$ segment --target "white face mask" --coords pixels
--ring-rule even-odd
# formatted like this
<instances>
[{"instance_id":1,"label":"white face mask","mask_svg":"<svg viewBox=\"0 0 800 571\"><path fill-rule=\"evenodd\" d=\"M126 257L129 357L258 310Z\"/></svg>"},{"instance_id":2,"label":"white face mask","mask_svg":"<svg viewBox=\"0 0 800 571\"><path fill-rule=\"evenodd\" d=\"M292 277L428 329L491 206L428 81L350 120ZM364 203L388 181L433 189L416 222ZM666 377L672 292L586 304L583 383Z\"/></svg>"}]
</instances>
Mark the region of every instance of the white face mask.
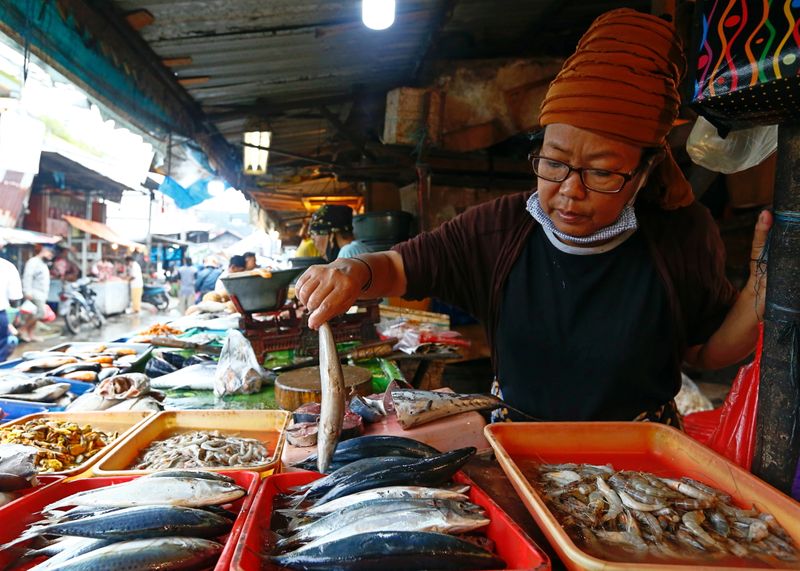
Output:
<instances>
[{"instance_id":1,"label":"white face mask","mask_svg":"<svg viewBox=\"0 0 800 571\"><path fill-rule=\"evenodd\" d=\"M638 222L633 205L638 194L645 183L644 180L635 193L622 210L615 222L598 230L590 235L578 237L569 235L557 229L552 221L542 208L538 196L538 192L534 193L527 201L527 210L540 225L549 230L560 239L574 244L589 245L613 239L624 233L638 228Z\"/></svg>"}]
</instances>

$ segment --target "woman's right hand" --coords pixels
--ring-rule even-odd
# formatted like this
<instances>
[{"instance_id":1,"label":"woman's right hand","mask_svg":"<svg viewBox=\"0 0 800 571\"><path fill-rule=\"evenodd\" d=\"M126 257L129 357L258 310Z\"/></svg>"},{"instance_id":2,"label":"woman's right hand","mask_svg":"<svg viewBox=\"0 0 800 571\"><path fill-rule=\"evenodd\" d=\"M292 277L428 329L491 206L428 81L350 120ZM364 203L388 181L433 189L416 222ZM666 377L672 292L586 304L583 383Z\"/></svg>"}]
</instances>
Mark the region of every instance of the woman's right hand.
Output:
<instances>
[{"instance_id":1,"label":"woman's right hand","mask_svg":"<svg viewBox=\"0 0 800 571\"><path fill-rule=\"evenodd\" d=\"M326 265L315 265L308 268L300 277L295 286L296 296L310 311L308 322L309 327L315 330L330 319L347 311L361 295L362 288L369 279L369 271L363 263L349 259L340 259Z\"/></svg>"}]
</instances>

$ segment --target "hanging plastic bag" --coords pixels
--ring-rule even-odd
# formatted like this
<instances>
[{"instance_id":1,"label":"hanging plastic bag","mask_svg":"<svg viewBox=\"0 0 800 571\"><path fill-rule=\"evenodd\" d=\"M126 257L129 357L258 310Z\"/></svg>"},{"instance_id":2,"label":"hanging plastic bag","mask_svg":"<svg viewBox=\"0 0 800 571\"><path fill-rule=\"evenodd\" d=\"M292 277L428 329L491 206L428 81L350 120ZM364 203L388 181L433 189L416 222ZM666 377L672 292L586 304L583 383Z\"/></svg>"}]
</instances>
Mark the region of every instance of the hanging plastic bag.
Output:
<instances>
[{"instance_id":1,"label":"hanging plastic bag","mask_svg":"<svg viewBox=\"0 0 800 571\"><path fill-rule=\"evenodd\" d=\"M729 174L745 170L761 163L770 155L776 151L778 126L774 125L762 126L729 132L725 138L720 137L715 126L699 115L686 142L686 150L693 162L712 171Z\"/></svg>"},{"instance_id":2,"label":"hanging plastic bag","mask_svg":"<svg viewBox=\"0 0 800 571\"><path fill-rule=\"evenodd\" d=\"M219 397L234 394L247 394L259 392L263 381L268 377L268 373L259 364L251 344L239 331L234 329L230 331L224 343L217 366L214 383L214 394Z\"/></svg>"},{"instance_id":3,"label":"hanging plastic bag","mask_svg":"<svg viewBox=\"0 0 800 571\"><path fill-rule=\"evenodd\" d=\"M55 321L57 317L55 313L49 305L45 304L44 307L44 316L40 319L44 323L49 323Z\"/></svg>"},{"instance_id":4,"label":"hanging plastic bag","mask_svg":"<svg viewBox=\"0 0 800 571\"><path fill-rule=\"evenodd\" d=\"M755 446L756 422L760 368L763 345L763 323L760 328L754 361L740 368L724 404L718 409L696 413L686 416L684 426L687 433L745 469L750 470ZM710 425L714 425L713 430L709 430Z\"/></svg>"}]
</instances>

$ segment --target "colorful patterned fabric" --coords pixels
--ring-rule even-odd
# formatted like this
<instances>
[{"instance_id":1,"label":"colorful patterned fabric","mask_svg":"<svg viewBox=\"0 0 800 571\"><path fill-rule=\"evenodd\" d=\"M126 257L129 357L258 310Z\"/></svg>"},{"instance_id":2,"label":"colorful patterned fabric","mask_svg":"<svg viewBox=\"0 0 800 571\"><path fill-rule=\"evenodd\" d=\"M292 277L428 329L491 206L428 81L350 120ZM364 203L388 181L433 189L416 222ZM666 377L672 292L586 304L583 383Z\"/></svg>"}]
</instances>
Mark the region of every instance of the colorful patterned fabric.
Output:
<instances>
[{"instance_id":1,"label":"colorful patterned fabric","mask_svg":"<svg viewBox=\"0 0 800 571\"><path fill-rule=\"evenodd\" d=\"M797 122L800 118L800 0L781 0L754 2L738 0L711 1L702 3L697 30L697 57L694 78L693 106L719 128L737 128L786 122Z\"/></svg>"}]
</instances>

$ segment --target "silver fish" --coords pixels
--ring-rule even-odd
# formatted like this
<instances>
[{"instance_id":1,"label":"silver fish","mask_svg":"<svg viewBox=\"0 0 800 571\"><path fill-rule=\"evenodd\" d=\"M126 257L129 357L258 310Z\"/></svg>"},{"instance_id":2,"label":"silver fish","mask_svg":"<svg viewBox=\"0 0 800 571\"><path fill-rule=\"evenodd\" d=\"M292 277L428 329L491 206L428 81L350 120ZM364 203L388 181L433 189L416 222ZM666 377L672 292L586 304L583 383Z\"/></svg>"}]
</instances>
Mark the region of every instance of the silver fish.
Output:
<instances>
[{"instance_id":1,"label":"silver fish","mask_svg":"<svg viewBox=\"0 0 800 571\"><path fill-rule=\"evenodd\" d=\"M103 571L111 569L135 569L139 571L157 570L162 571L173 569L206 569L219 556L223 548L221 544L210 540L185 537L165 537L154 539L147 539L119 542L93 551L67 561L59 566L59 571Z\"/></svg>"},{"instance_id":2,"label":"silver fish","mask_svg":"<svg viewBox=\"0 0 800 571\"><path fill-rule=\"evenodd\" d=\"M196 507L229 503L245 495L245 489L231 483L196 478L170 477L168 478L139 478L120 484L76 493L46 506L43 511L48 512L66 506L104 506L129 507L145 505L170 505L190 507Z\"/></svg>"},{"instance_id":3,"label":"silver fish","mask_svg":"<svg viewBox=\"0 0 800 571\"><path fill-rule=\"evenodd\" d=\"M333 334L329 324L325 323L319 328L319 349L321 392L321 408L317 441L318 451L317 468L320 473L325 473L329 466L338 442L342 428L346 402L344 376L339 359Z\"/></svg>"},{"instance_id":4,"label":"silver fish","mask_svg":"<svg viewBox=\"0 0 800 571\"><path fill-rule=\"evenodd\" d=\"M32 526L19 537L4 547L41 535L64 535L116 540L135 539L168 535L202 537L214 537L222 535L230 529L231 520L204 510L167 505L148 505L122 509L72 521Z\"/></svg>"},{"instance_id":5,"label":"silver fish","mask_svg":"<svg viewBox=\"0 0 800 571\"><path fill-rule=\"evenodd\" d=\"M28 571L35 571L56 570L60 568L60 565L67 561L114 543L112 540L98 539L79 537L61 537L65 541L60 542L60 549L45 561L29 569ZM42 549L42 553L35 553L35 555L48 555Z\"/></svg>"},{"instance_id":6,"label":"silver fish","mask_svg":"<svg viewBox=\"0 0 800 571\"><path fill-rule=\"evenodd\" d=\"M12 395L16 393L29 393L41 387L53 384L54 381L46 377L36 377L25 374L15 373L11 373L0 378L0 395Z\"/></svg>"},{"instance_id":7,"label":"silver fish","mask_svg":"<svg viewBox=\"0 0 800 571\"><path fill-rule=\"evenodd\" d=\"M394 389L391 394L398 421L403 429L406 429L433 421L442 418L470 411L489 410L508 406L500 399L491 395L473 394L458 394L410 389Z\"/></svg>"},{"instance_id":8,"label":"silver fish","mask_svg":"<svg viewBox=\"0 0 800 571\"><path fill-rule=\"evenodd\" d=\"M278 544L305 542L317 539L339 529L378 515L387 515L398 511L421 512L428 510L449 514L484 514L483 508L467 501L463 502L447 500L404 498L386 498L360 502L344 507L337 511L330 513L319 519L305 524L294 530L291 536Z\"/></svg>"},{"instance_id":9,"label":"silver fish","mask_svg":"<svg viewBox=\"0 0 800 571\"><path fill-rule=\"evenodd\" d=\"M54 383L43 386L41 386L28 393L16 393L5 395L5 398L17 400L21 400L35 402L54 402L67 393L72 386L68 383Z\"/></svg>"},{"instance_id":10,"label":"silver fish","mask_svg":"<svg viewBox=\"0 0 800 571\"><path fill-rule=\"evenodd\" d=\"M77 358L70 356L61 356L51 356L25 361L15 366L16 370L24 372L38 370L47 370L54 369L63 365L79 362Z\"/></svg>"},{"instance_id":11,"label":"silver fish","mask_svg":"<svg viewBox=\"0 0 800 571\"><path fill-rule=\"evenodd\" d=\"M304 512L310 515L323 515L337 511L347 506L379 499L436 499L460 501L468 501L469 497L465 495L470 486L463 486L455 490L451 490L440 488L417 486L389 486L364 491L339 498L323 504L316 505Z\"/></svg>"},{"instance_id":12,"label":"silver fish","mask_svg":"<svg viewBox=\"0 0 800 571\"><path fill-rule=\"evenodd\" d=\"M329 533L310 542L293 553L300 553L307 549L312 549L320 545L359 534L383 531L423 531L453 534L464 533L482 528L489 524L490 520L482 513L459 509L438 500L432 500L439 506L410 509L405 506L399 509L392 509L388 506L369 515L364 516L346 525L339 526Z\"/></svg>"}]
</instances>

